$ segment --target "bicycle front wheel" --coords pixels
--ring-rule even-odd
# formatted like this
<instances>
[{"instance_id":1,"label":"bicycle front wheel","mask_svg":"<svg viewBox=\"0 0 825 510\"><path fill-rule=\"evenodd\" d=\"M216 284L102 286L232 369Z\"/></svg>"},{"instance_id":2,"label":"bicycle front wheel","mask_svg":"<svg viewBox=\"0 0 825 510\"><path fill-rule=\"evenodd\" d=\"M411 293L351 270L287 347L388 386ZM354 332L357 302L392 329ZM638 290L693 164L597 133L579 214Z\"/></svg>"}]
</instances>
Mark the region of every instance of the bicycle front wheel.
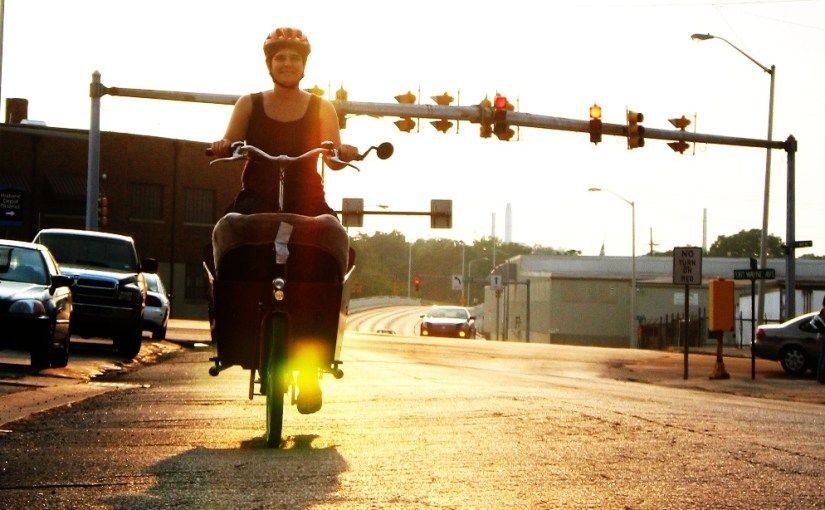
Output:
<instances>
[{"instance_id":1,"label":"bicycle front wheel","mask_svg":"<svg viewBox=\"0 0 825 510\"><path fill-rule=\"evenodd\" d=\"M286 370L286 343L288 334L286 318L278 316L273 316L267 329L265 365L266 391L266 441L268 447L275 448L280 447L283 421L284 399L286 388L285 374Z\"/></svg>"}]
</instances>

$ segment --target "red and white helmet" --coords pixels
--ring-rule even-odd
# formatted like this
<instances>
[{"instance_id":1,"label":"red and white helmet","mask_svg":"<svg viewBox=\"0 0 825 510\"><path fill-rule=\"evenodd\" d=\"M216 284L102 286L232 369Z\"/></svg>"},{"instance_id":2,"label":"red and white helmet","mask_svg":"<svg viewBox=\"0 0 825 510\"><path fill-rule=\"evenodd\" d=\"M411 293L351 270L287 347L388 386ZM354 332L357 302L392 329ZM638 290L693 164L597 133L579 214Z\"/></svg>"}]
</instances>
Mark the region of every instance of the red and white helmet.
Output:
<instances>
[{"instance_id":1,"label":"red and white helmet","mask_svg":"<svg viewBox=\"0 0 825 510\"><path fill-rule=\"evenodd\" d=\"M289 48L297 51L303 56L304 64L311 50L310 44L305 34L299 29L288 27L282 27L276 29L268 35L264 43L263 47L267 62L282 48Z\"/></svg>"}]
</instances>

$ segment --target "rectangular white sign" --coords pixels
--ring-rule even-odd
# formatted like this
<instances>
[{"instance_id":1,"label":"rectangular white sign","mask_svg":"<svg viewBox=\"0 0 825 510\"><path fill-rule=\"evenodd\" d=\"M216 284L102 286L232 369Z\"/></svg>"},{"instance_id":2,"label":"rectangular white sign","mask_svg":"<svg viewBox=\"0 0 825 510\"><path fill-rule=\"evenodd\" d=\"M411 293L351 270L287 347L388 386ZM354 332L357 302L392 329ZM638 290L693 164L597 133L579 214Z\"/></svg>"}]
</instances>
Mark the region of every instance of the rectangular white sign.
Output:
<instances>
[{"instance_id":1,"label":"rectangular white sign","mask_svg":"<svg viewBox=\"0 0 825 510\"><path fill-rule=\"evenodd\" d=\"M693 247L675 247L673 250L673 283L680 285L701 285L702 281L702 249Z\"/></svg>"}]
</instances>

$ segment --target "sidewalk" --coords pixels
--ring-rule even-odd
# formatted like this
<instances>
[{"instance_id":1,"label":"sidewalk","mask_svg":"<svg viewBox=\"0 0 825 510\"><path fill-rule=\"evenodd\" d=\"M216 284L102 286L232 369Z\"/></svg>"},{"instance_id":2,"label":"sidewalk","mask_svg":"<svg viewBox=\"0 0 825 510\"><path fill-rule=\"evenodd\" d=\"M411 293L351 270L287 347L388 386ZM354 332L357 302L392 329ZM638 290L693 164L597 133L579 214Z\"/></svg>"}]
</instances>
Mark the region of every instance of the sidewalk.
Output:
<instances>
[{"instance_id":1,"label":"sidewalk","mask_svg":"<svg viewBox=\"0 0 825 510\"><path fill-rule=\"evenodd\" d=\"M613 364L608 369L604 376L616 379L718 393L726 393L761 398L825 405L825 385L819 384L810 371L801 377L792 377L785 373L778 362L755 358L755 378L752 378L752 362L749 348L726 347L723 351L724 370L730 375L729 379L711 379L716 363L716 347L695 348L689 349L688 364L688 379L684 378L684 352L657 351L661 356L648 356Z\"/></svg>"}]
</instances>

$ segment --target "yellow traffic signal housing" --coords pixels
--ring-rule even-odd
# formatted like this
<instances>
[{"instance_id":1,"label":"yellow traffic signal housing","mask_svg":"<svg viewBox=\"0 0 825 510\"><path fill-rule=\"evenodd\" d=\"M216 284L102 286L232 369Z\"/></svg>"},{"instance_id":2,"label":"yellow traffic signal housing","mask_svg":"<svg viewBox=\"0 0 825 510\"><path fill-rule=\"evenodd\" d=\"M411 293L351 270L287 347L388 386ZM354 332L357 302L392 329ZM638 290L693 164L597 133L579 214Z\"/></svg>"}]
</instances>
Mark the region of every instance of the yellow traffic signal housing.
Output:
<instances>
[{"instance_id":1,"label":"yellow traffic signal housing","mask_svg":"<svg viewBox=\"0 0 825 510\"><path fill-rule=\"evenodd\" d=\"M344 102L348 100L348 94L346 90L341 86L336 92L335 96L337 101ZM346 129L346 116L343 112L338 112L337 115L338 119L339 129Z\"/></svg>"},{"instance_id":2,"label":"yellow traffic signal housing","mask_svg":"<svg viewBox=\"0 0 825 510\"><path fill-rule=\"evenodd\" d=\"M453 123L446 119L442 119L437 121L431 121L431 125L432 125L440 132L446 133L453 125Z\"/></svg>"},{"instance_id":3,"label":"yellow traffic signal housing","mask_svg":"<svg viewBox=\"0 0 825 510\"><path fill-rule=\"evenodd\" d=\"M398 103L403 104L412 104L416 101L416 96L409 91L405 94L399 95L394 96Z\"/></svg>"},{"instance_id":4,"label":"yellow traffic signal housing","mask_svg":"<svg viewBox=\"0 0 825 510\"><path fill-rule=\"evenodd\" d=\"M691 121L683 115L679 118L669 119L669 121L673 126L682 131L685 131L686 127L690 125ZM682 154L691 146L688 143L682 140L677 141L668 143L668 146L673 150Z\"/></svg>"},{"instance_id":5,"label":"yellow traffic signal housing","mask_svg":"<svg viewBox=\"0 0 825 510\"><path fill-rule=\"evenodd\" d=\"M515 133L514 131L507 122L507 111L513 111L514 109L513 105L508 101L506 97L497 94L493 103L493 132L501 141L509 141Z\"/></svg>"},{"instance_id":6,"label":"yellow traffic signal housing","mask_svg":"<svg viewBox=\"0 0 825 510\"><path fill-rule=\"evenodd\" d=\"M486 112L493 106L486 96L478 105L482 111L480 125L480 136L483 138L487 138L491 137L492 133L492 126L486 114Z\"/></svg>"},{"instance_id":7,"label":"yellow traffic signal housing","mask_svg":"<svg viewBox=\"0 0 825 510\"><path fill-rule=\"evenodd\" d=\"M682 140L680 140L673 142L669 142L667 145L673 150L682 154L691 146L688 143Z\"/></svg>"},{"instance_id":8,"label":"yellow traffic signal housing","mask_svg":"<svg viewBox=\"0 0 825 510\"><path fill-rule=\"evenodd\" d=\"M445 91L442 95L438 96L431 96L431 99L436 102L437 105L449 105L455 99Z\"/></svg>"},{"instance_id":9,"label":"yellow traffic signal housing","mask_svg":"<svg viewBox=\"0 0 825 510\"><path fill-rule=\"evenodd\" d=\"M320 88L316 85L315 84L312 88L306 89L305 90L310 93L316 96L322 97L324 94L324 90Z\"/></svg>"},{"instance_id":10,"label":"yellow traffic signal housing","mask_svg":"<svg viewBox=\"0 0 825 510\"><path fill-rule=\"evenodd\" d=\"M590 141L595 144L597 144L602 141L602 123L601 119L602 111L601 107L594 103L589 109L590 121L589 120Z\"/></svg>"},{"instance_id":11,"label":"yellow traffic signal housing","mask_svg":"<svg viewBox=\"0 0 825 510\"><path fill-rule=\"evenodd\" d=\"M730 331L734 329L734 281L720 278L709 281L709 314L708 331Z\"/></svg>"},{"instance_id":12,"label":"yellow traffic signal housing","mask_svg":"<svg viewBox=\"0 0 825 510\"><path fill-rule=\"evenodd\" d=\"M415 127L416 123L410 117L405 117L393 123L398 127L398 129L404 132L411 132L414 127Z\"/></svg>"},{"instance_id":13,"label":"yellow traffic signal housing","mask_svg":"<svg viewBox=\"0 0 825 510\"><path fill-rule=\"evenodd\" d=\"M644 127L639 124L645 119L642 113L635 112L628 110L626 115L627 121L627 143L628 149L632 149L644 147Z\"/></svg>"},{"instance_id":14,"label":"yellow traffic signal housing","mask_svg":"<svg viewBox=\"0 0 825 510\"><path fill-rule=\"evenodd\" d=\"M108 223L108 198L104 193L100 193L98 200L98 223L100 227L105 227Z\"/></svg>"}]
</instances>

